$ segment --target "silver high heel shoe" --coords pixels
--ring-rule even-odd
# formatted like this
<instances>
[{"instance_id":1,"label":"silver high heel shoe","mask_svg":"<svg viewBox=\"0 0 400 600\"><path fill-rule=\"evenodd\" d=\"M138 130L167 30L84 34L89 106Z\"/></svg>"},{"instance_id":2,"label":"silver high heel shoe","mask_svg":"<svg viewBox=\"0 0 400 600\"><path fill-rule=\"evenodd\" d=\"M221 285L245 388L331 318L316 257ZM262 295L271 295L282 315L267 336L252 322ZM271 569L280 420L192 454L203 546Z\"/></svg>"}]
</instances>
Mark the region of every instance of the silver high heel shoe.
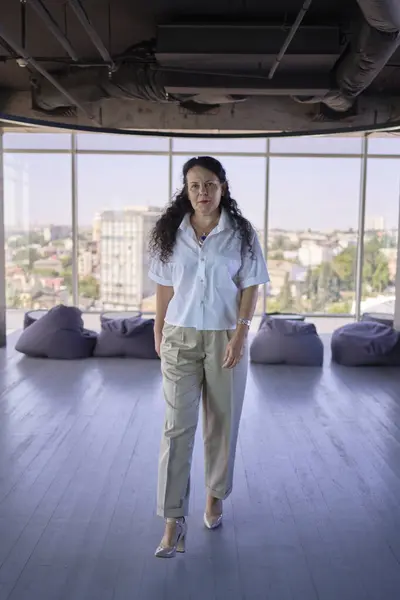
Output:
<instances>
[{"instance_id":1,"label":"silver high heel shoe","mask_svg":"<svg viewBox=\"0 0 400 600\"><path fill-rule=\"evenodd\" d=\"M215 529L221 525L222 523L223 516L222 511L222 501L220 501L221 510L220 514L216 515L208 515L205 511L204 516L204 522L205 526L209 529Z\"/></svg>"},{"instance_id":2,"label":"silver high heel shoe","mask_svg":"<svg viewBox=\"0 0 400 600\"><path fill-rule=\"evenodd\" d=\"M156 550L155 555L156 557L165 558L173 558L177 552L181 553L185 553L185 544L187 532L187 524L184 517L180 518L167 518L166 521L168 523L176 523L176 528L173 545L169 546L164 546L161 542Z\"/></svg>"}]
</instances>

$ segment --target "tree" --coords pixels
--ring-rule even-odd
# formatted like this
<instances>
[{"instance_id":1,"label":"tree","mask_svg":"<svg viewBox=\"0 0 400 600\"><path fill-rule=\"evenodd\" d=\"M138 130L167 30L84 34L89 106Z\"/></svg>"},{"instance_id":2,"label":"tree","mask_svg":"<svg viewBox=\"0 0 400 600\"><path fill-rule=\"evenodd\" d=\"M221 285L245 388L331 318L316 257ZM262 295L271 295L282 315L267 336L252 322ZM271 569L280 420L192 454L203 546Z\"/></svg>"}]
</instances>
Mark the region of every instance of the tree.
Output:
<instances>
[{"instance_id":1,"label":"tree","mask_svg":"<svg viewBox=\"0 0 400 600\"><path fill-rule=\"evenodd\" d=\"M343 293L355 291L356 268L357 258L357 250L356 246L350 246L334 257L331 263L323 263L315 269L307 272L306 284L307 294L311 304L311 310L325 310L328 304L341 301ZM390 280L388 261L381 251L382 240L375 236L364 244L363 277L363 285L376 293L382 293L389 284Z\"/></svg>"},{"instance_id":2,"label":"tree","mask_svg":"<svg viewBox=\"0 0 400 600\"><path fill-rule=\"evenodd\" d=\"M335 302L334 304L326 306L326 312L330 314L349 314L351 311L351 304L348 300L343 302Z\"/></svg>"},{"instance_id":3,"label":"tree","mask_svg":"<svg viewBox=\"0 0 400 600\"><path fill-rule=\"evenodd\" d=\"M64 285L65 285L69 293L72 294L72 267L69 267L63 271L62 275L61 275L64 281Z\"/></svg>"},{"instance_id":4,"label":"tree","mask_svg":"<svg viewBox=\"0 0 400 600\"><path fill-rule=\"evenodd\" d=\"M311 312L318 311L324 311L329 303L334 302L340 299L340 286L339 279L334 270L332 262L325 262L313 269L309 267L306 278L305 284L307 297L309 301L309 309Z\"/></svg>"},{"instance_id":5,"label":"tree","mask_svg":"<svg viewBox=\"0 0 400 600\"><path fill-rule=\"evenodd\" d=\"M373 292L380 293L389 285L390 277L388 261L381 251L381 243L378 237L375 236L365 244L364 249L363 282L368 285L369 285Z\"/></svg>"},{"instance_id":6,"label":"tree","mask_svg":"<svg viewBox=\"0 0 400 600\"><path fill-rule=\"evenodd\" d=\"M64 269L66 269L72 266L72 256L61 257L61 262Z\"/></svg>"},{"instance_id":7,"label":"tree","mask_svg":"<svg viewBox=\"0 0 400 600\"><path fill-rule=\"evenodd\" d=\"M281 289L281 291L278 297L279 309L281 311L288 311L293 310L294 301L292 296L289 275L289 273L286 273L284 283Z\"/></svg>"},{"instance_id":8,"label":"tree","mask_svg":"<svg viewBox=\"0 0 400 600\"><path fill-rule=\"evenodd\" d=\"M281 234L275 237L272 243L271 247L271 251L284 251L297 250L299 246L289 240L291 239Z\"/></svg>"},{"instance_id":9,"label":"tree","mask_svg":"<svg viewBox=\"0 0 400 600\"><path fill-rule=\"evenodd\" d=\"M32 269L33 265L36 261L40 259L40 256L35 248L25 248L17 251L14 257L14 262L22 266L28 266L29 269Z\"/></svg>"},{"instance_id":10,"label":"tree","mask_svg":"<svg viewBox=\"0 0 400 600\"><path fill-rule=\"evenodd\" d=\"M372 276L372 289L377 292L382 293L389 283L390 277L389 272L389 268L387 262L381 260L376 264L376 268Z\"/></svg>"},{"instance_id":11,"label":"tree","mask_svg":"<svg viewBox=\"0 0 400 600\"><path fill-rule=\"evenodd\" d=\"M48 270L50 269L44 268L34 268L32 271L33 274L38 276L40 277L47 278L53 276L51 271Z\"/></svg>"},{"instance_id":12,"label":"tree","mask_svg":"<svg viewBox=\"0 0 400 600\"><path fill-rule=\"evenodd\" d=\"M305 291L307 299L310 301L316 296L317 290L315 284L315 273L312 268L313 267L308 266L305 282Z\"/></svg>"},{"instance_id":13,"label":"tree","mask_svg":"<svg viewBox=\"0 0 400 600\"><path fill-rule=\"evenodd\" d=\"M41 234L37 232L30 232L28 236L29 241L27 242L30 244L36 244L42 246L45 244L45 240L43 234Z\"/></svg>"},{"instance_id":14,"label":"tree","mask_svg":"<svg viewBox=\"0 0 400 600\"><path fill-rule=\"evenodd\" d=\"M332 268L338 279L339 286L341 290L350 291L354 291L356 263L356 247L348 247L335 257L332 262Z\"/></svg>"},{"instance_id":15,"label":"tree","mask_svg":"<svg viewBox=\"0 0 400 600\"><path fill-rule=\"evenodd\" d=\"M283 251L279 250L271 252L270 257L270 259L275 260L284 260L284 255Z\"/></svg>"},{"instance_id":16,"label":"tree","mask_svg":"<svg viewBox=\"0 0 400 600\"><path fill-rule=\"evenodd\" d=\"M81 296L96 300L100 298L100 287L98 282L93 276L89 275L89 276L81 278L79 282L79 289Z\"/></svg>"},{"instance_id":17,"label":"tree","mask_svg":"<svg viewBox=\"0 0 400 600\"><path fill-rule=\"evenodd\" d=\"M280 308L279 299L277 298L268 297L267 300L267 312L270 313L274 313L279 312Z\"/></svg>"},{"instance_id":18,"label":"tree","mask_svg":"<svg viewBox=\"0 0 400 600\"><path fill-rule=\"evenodd\" d=\"M277 235L274 240L271 247L271 250L285 250L286 244L286 240L285 236L281 235Z\"/></svg>"},{"instance_id":19,"label":"tree","mask_svg":"<svg viewBox=\"0 0 400 600\"><path fill-rule=\"evenodd\" d=\"M24 307L20 296L16 294L7 299L7 303L9 308L13 308L16 309Z\"/></svg>"}]
</instances>

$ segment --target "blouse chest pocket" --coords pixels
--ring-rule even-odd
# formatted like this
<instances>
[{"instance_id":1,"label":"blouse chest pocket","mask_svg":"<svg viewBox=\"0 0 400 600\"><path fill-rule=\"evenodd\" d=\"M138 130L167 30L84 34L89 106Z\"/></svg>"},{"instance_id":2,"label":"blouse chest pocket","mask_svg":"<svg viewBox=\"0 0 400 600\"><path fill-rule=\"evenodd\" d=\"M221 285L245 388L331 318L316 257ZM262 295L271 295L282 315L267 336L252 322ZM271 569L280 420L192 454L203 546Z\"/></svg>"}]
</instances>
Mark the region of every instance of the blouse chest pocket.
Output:
<instances>
[{"instance_id":1,"label":"blouse chest pocket","mask_svg":"<svg viewBox=\"0 0 400 600\"><path fill-rule=\"evenodd\" d=\"M177 261L170 261L171 278L173 283L173 285L179 285L182 279L184 272L184 265L181 263Z\"/></svg>"},{"instance_id":2,"label":"blouse chest pocket","mask_svg":"<svg viewBox=\"0 0 400 600\"><path fill-rule=\"evenodd\" d=\"M233 289L238 287L237 282L238 273L241 266L241 262L239 258L220 255L217 258L217 262L215 272L215 282L218 287L228 288Z\"/></svg>"}]
</instances>

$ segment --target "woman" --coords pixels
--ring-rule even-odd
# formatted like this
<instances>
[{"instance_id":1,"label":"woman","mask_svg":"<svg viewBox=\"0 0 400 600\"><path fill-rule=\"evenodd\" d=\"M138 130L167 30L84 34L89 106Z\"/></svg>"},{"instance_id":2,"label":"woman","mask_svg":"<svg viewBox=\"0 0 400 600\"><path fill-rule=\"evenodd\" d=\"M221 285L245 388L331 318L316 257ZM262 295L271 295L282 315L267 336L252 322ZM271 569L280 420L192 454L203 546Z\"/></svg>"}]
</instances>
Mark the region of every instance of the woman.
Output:
<instances>
[{"instance_id":1,"label":"woman","mask_svg":"<svg viewBox=\"0 0 400 600\"><path fill-rule=\"evenodd\" d=\"M166 519L164 536L156 552L157 557L173 557L177 552L184 552L190 487L190 469L201 394L203 399L203 428L207 498L203 522L210 529L214 529L222 523L222 501L231 494L236 445L247 375L247 336L258 295L258 286L270 280L258 239L251 225L242 215L235 200L231 197L225 171L220 162L210 156L190 159L183 167L184 186L158 221L152 233L150 247L152 258L149 275L157 284L155 331L156 349L161 358L166 414L159 461L157 513Z\"/></svg>"}]
</instances>

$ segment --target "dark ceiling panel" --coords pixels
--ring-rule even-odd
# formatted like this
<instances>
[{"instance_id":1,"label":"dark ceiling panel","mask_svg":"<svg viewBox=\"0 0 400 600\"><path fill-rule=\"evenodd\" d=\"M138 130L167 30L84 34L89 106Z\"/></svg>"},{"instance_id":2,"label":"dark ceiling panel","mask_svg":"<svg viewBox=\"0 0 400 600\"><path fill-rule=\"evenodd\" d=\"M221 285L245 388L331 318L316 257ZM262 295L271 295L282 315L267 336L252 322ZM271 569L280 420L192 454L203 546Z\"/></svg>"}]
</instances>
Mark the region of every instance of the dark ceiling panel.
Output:
<instances>
[{"instance_id":1,"label":"dark ceiling panel","mask_svg":"<svg viewBox=\"0 0 400 600\"><path fill-rule=\"evenodd\" d=\"M65 87L78 102L96 103L99 110L103 109L102 102L112 98L133 103L145 101L156 111L166 104L175 102L182 110L197 111L190 98L202 97L201 115L209 106L241 102L262 93L286 97L288 114L306 119L320 118L315 106L327 92L341 95L334 67L350 39L356 39L356 32L362 23L358 0L314 0L284 54L273 80L264 79L270 71L303 4L303 0L204 0L200 3L181 0L80 0L92 25L119 68L111 75L88 34L68 4L68 0L41 0L78 54L80 63L77 67L59 42L26 0L26 50ZM24 110L46 115L63 114L75 108L64 104L62 98L38 78L31 95L33 70L19 66L14 57L10 60L5 49L0 47L0 112L18 97L15 106L25 106ZM400 93L399 49L384 67L376 60L375 81L364 92L386 98L390 113ZM1 24L9 39L21 45L21 2L17 0L1 0ZM350 52L357 68L356 52ZM356 106L350 117L358 112ZM27 94L15 94L25 90Z\"/></svg>"},{"instance_id":2,"label":"dark ceiling panel","mask_svg":"<svg viewBox=\"0 0 400 600\"><path fill-rule=\"evenodd\" d=\"M286 38L288 31L277 26L239 24L235 25L215 25L210 23L202 25L172 25L158 26L157 32L156 57L161 58L166 54L238 54L255 54L276 55ZM339 28L332 25L332 27L300 27L287 51L288 55L317 55L324 54L337 56L341 50Z\"/></svg>"}]
</instances>

